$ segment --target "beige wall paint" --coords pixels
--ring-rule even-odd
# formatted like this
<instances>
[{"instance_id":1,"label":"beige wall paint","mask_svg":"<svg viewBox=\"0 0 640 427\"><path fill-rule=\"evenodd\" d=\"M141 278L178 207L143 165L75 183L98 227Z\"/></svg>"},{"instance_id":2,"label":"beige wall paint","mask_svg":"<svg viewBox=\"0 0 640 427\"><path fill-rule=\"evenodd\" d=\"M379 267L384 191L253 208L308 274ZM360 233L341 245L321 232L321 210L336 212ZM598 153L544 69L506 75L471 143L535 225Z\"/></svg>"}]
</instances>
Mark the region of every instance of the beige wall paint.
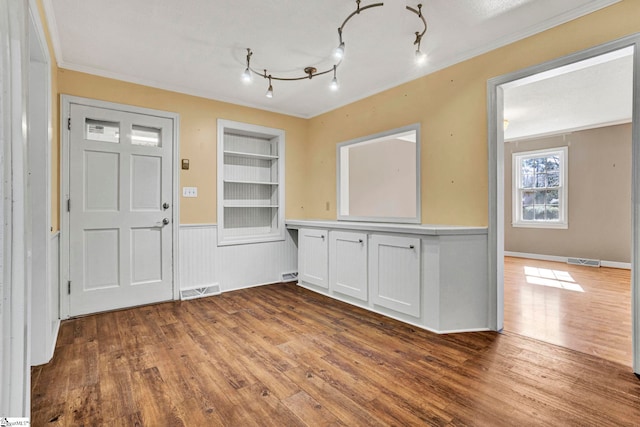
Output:
<instances>
[{"instance_id":1,"label":"beige wall paint","mask_svg":"<svg viewBox=\"0 0 640 427\"><path fill-rule=\"evenodd\" d=\"M415 143L397 139L393 139L369 144L350 146L349 151L349 214L353 216L369 217L374 216L381 217L416 218L416 175L415 171L416 157L416 148Z\"/></svg>"},{"instance_id":2,"label":"beige wall paint","mask_svg":"<svg viewBox=\"0 0 640 427\"><path fill-rule=\"evenodd\" d=\"M505 143L505 251L595 259L630 263L631 239L631 124L626 124L571 133L563 135L509 143ZM539 229L512 227L512 153L568 146L568 194L569 229Z\"/></svg>"},{"instance_id":3,"label":"beige wall paint","mask_svg":"<svg viewBox=\"0 0 640 427\"><path fill-rule=\"evenodd\" d=\"M85 74L62 69L57 70L57 95L62 93L177 112L181 115L181 158L191 158L193 170L180 173L181 185L198 186L200 198L182 199L181 222L186 223L207 223L216 221L215 198L216 157L215 142L215 119L219 117L285 129L287 133L286 174L286 218L336 219L336 170L335 145L340 142L415 123L421 123L422 201L422 222L437 224L486 225L488 212L486 98L486 84L488 79L588 48L640 31L640 0L624 0L617 4L555 28L311 119L305 120ZM55 156L53 168L52 220L57 230L59 192L59 159ZM55 154L59 153L59 143L54 137ZM58 135L57 106L54 135Z\"/></svg>"},{"instance_id":4,"label":"beige wall paint","mask_svg":"<svg viewBox=\"0 0 640 427\"><path fill-rule=\"evenodd\" d=\"M515 71L613 40L640 31L640 0L625 0L612 6L544 32L370 97L311 119L307 157L308 177L304 202L306 218L335 219L336 181L335 145L340 142L418 122L421 124L422 200L422 223L487 226L488 216L488 186L486 86L488 79ZM329 201L333 207L327 211L324 204Z\"/></svg>"},{"instance_id":5,"label":"beige wall paint","mask_svg":"<svg viewBox=\"0 0 640 427\"><path fill-rule=\"evenodd\" d=\"M45 11L41 0L37 0L37 6L45 35L50 58L51 76L51 153L51 221L52 233L58 232L59 228L59 173L58 169L59 161L59 106L57 83L57 72L58 68L47 22L45 18Z\"/></svg>"},{"instance_id":6,"label":"beige wall paint","mask_svg":"<svg viewBox=\"0 0 640 427\"><path fill-rule=\"evenodd\" d=\"M216 195L217 119L219 118L283 129L286 133L285 161L286 165L286 207L285 216L294 218L303 216L299 203L304 194L305 168L303 157L307 135L307 121L299 118L202 98L177 93L63 69L58 69L58 87L59 93L173 112L180 114L180 148L179 159L188 158L190 162L190 170L180 170L180 186L198 186L198 198L181 198L181 224L216 223Z\"/></svg>"}]
</instances>

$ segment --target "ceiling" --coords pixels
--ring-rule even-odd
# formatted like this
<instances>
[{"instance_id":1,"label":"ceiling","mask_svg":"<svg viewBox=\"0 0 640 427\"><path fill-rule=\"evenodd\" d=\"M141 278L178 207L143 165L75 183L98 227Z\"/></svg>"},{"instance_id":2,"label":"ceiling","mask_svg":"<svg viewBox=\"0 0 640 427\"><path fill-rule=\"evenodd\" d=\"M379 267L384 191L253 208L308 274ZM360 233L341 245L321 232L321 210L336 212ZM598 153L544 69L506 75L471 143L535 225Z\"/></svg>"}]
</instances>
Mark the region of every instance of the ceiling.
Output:
<instances>
[{"instance_id":1,"label":"ceiling","mask_svg":"<svg viewBox=\"0 0 640 427\"><path fill-rule=\"evenodd\" d=\"M504 86L504 118L509 122L504 136L506 141L523 139L603 126L630 122L632 117L633 71L633 48L627 48L528 77Z\"/></svg>"},{"instance_id":2,"label":"ceiling","mask_svg":"<svg viewBox=\"0 0 640 427\"><path fill-rule=\"evenodd\" d=\"M356 1L342 0L304 1L296 0L246 0L234 2L221 0L43 0L59 67L199 96L307 118L323 113L568 21L614 3L619 0L422 0L428 27L421 49L428 55L428 62L420 67L414 64L414 33L422 29L422 23L417 16L405 10L405 6L416 7L417 1L387 0L384 6L366 10L349 21L343 35L346 46L345 59L338 69L339 91L328 91L331 74L297 82L273 82L274 98L264 97L268 83L258 75L250 85L243 85L240 76L245 67L246 47L253 49L252 66L260 70L267 68L271 74L289 77L300 75L304 67L331 68L331 53L338 43L337 28L356 7ZM362 7L374 2L363 0Z\"/></svg>"}]
</instances>

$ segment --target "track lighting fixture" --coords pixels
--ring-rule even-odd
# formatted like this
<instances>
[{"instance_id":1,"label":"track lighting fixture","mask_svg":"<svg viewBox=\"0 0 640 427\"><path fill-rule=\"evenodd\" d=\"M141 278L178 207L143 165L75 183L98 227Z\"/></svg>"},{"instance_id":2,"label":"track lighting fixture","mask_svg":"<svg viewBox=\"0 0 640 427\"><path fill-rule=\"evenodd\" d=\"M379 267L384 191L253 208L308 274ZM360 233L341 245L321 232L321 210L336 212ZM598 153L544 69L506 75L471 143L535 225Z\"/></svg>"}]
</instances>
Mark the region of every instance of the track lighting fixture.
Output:
<instances>
[{"instance_id":1,"label":"track lighting fixture","mask_svg":"<svg viewBox=\"0 0 640 427\"><path fill-rule=\"evenodd\" d=\"M351 18L365 10L383 6L385 3L375 3L360 7L361 0L356 0L356 8L344 21L338 29L338 45L333 52L333 57L336 61L332 67L323 71L319 71L314 67L309 66L304 68L304 76L292 77L279 77L268 74L266 68L262 73L253 69L250 64L251 57L253 53L251 49L247 47L246 63L246 67L242 75L242 79L245 83L249 83L252 79L252 75L254 74L268 80L269 84L266 94L267 98L273 98L273 93L272 80L289 81L308 79L333 72L333 77L329 86L331 90L336 91L339 86L336 74L337 67L342 63L345 53L345 43L343 40L343 30ZM415 37L414 45L416 45L415 60L417 64L423 64L426 60L426 54L421 51L421 41L427 30L427 24L425 18L422 13L422 4L418 4L417 9L406 5L407 10L417 15L422 21L424 28L421 32L415 32Z\"/></svg>"},{"instance_id":2,"label":"track lighting fixture","mask_svg":"<svg viewBox=\"0 0 640 427\"><path fill-rule=\"evenodd\" d=\"M336 71L337 65L334 65L333 68L333 78L330 84L330 89L333 91L337 91L339 87L338 80L337 82Z\"/></svg>"},{"instance_id":3,"label":"track lighting fixture","mask_svg":"<svg viewBox=\"0 0 640 427\"><path fill-rule=\"evenodd\" d=\"M272 98L273 96L273 89L271 81L272 76L268 76L269 82L268 91L267 89L266 96L268 98ZM266 69L265 72L266 74Z\"/></svg>"},{"instance_id":4,"label":"track lighting fixture","mask_svg":"<svg viewBox=\"0 0 640 427\"><path fill-rule=\"evenodd\" d=\"M341 41L338 47L336 47L333 53L333 56L335 60L340 61L343 59L344 55L344 50L345 46L344 42Z\"/></svg>"},{"instance_id":5,"label":"track lighting fixture","mask_svg":"<svg viewBox=\"0 0 640 427\"><path fill-rule=\"evenodd\" d=\"M252 80L252 73L250 69L250 58L252 54L250 50L248 50L248 52L246 60L246 67L242 75L242 81L246 84L250 83Z\"/></svg>"},{"instance_id":6,"label":"track lighting fixture","mask_svg":"<svg viewBox=\"0 0 640 427\"><path fill-rule=\"evenodd\" d=\"M246 68L242 76L242 79L244 83L250 83L252 80L252 75L249 69L247 68Z\"/></svg>"},{"instance_id":7,"label":"track lighting fixture","mask_svg":"<svg viewBox=\"0 0 640 427\"><path fill-rule=\"evenodd\" d=\"M425 53L421 51L421 44L422 38L426 32L427 28L426 20L422 14L421 7L422 9L422 4L418 4L417 10L412 8L408 6L406 8L417 15L424 23L424 30L421 32L415 32L416 37L414 43L416 46L415 57L415 61L417 65L423 65L426 61L427 58Z\"/></svg>"}]
</instances>

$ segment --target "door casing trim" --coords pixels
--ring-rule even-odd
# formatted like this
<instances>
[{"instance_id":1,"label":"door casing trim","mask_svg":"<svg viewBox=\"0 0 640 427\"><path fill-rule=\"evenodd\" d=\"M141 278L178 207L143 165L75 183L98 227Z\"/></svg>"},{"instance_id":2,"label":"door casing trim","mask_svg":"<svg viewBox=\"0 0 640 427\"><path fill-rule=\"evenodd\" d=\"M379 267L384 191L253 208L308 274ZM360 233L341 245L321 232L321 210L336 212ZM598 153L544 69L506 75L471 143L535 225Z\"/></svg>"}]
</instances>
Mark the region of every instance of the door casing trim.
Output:
<instances>
[{"instance_id":1,"label":"door casing trim","mask_svg":"<svg viewBox=\"0 0 640 427\"><path fill-rule=\"evenodd\" d=\"M640 273L640 188L640 32L583 50L546 62L490 79L487 83L487 110L489 191L488 238L489 328L499 331L503 329L504 289L504 181L500 176L504 177L504 133L502 129L503 121L503 91L502 86L529 76L628 47L634 46L633 73L632 141L632 196L631 299L633 371L640 375Z\"/></svg>"},{"instance_id":2,"label":"door casing trim","mask_svg":"<svg viewBox=\"0 0 640 427\"><path fill-rule=\"evenodd\" d=\"M67 126L72 104L115 110L128 113L133 113L156 116L172 120L173 126L172 167L172 201L171 201L173 220L171 225L172 229L172 293L174 301L179 299L179 259L177 250L179 246L180 198L178 194L179 184L179 172L177 159L179 155L179 114L160 110L145 108L93 99L61 94L60 105L61 152L60 163L60 253L60 319L66 319L70 317L70 297L67 292L67 284L69 280L70 245L69 241L70 233L70 218L66 208L70 190L70 166L69 161L70 149L69 144L70 132Z\"/></svg>"}]
</instances>

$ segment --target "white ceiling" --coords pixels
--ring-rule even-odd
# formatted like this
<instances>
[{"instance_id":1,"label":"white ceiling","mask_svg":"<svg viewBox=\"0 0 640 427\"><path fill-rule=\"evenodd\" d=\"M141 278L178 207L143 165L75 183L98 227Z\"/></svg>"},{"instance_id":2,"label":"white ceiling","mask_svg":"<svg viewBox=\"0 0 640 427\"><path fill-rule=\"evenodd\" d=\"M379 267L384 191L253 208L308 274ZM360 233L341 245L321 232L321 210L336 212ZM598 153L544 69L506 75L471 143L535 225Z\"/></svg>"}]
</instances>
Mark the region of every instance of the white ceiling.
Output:
<instances>
[{"instance_id":1,"label":"white ceiling","mask_svg":"<svg viewBox=\"0 0 640 427\"><path fill-rule=\"evenodd\" d=\"M505 134L505 140L515 140L615 124L630 122L632 117L633 67L633 48L628 48L603 55L523 79L504 86L504 117L509 122Z\"/></svg>"},{"instance_id":2,"label":"white ceiling","mask_svg":"<svg viewBox=\"0 0 640 427\"><path fill-rule=\"evenodd\" d=\"M291 0L43 0L53 41L57 62L60 67L175 91L303 117L314 116L568 21L614 3L619 0L421 0L429 27L422 45L429 58L425 67L414 66L414 33L422 28L422 22L404 8L408 5L416 8L418 1L386 0L384 6L367 10L356 16L345 27L344 38L346 49L345 59L338 69L339 92L329 92L330 75L297 82L273 82L274 98L265 98L267 82L257 76L251 85L242 85L240 76L245 66L246 47L253 49L252 66L258 69L267 68L272 75L295 76L305 67L330 68L332 51L338 43L337 28L355 8L355 1L345 0L302 1ZM362 6L374 3L363 0Z\"/></svg>"}]
</instances>

